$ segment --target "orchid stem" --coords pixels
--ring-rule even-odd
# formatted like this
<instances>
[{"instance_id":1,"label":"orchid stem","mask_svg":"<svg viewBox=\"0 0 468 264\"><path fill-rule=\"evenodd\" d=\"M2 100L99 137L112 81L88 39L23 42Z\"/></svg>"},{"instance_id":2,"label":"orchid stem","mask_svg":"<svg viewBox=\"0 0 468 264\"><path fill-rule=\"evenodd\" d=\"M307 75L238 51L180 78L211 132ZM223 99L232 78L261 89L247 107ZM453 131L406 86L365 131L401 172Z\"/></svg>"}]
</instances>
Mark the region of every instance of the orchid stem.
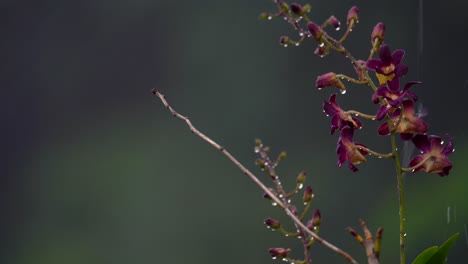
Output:
<instances>
[{"instance_id":1,"label":"orchid stem","mask_svg":"<svg viewBox=\"0 0 468 264\"><path fill-rule=\"evenodd\" d=\"M406 255L405 240L406 236L405 227L405 214L404 201L403 178L403 173L400 161L398 154L395 135L394 131L391 135L391 140L396 169L397 175L399 202L399 210L400 232L400 264L405 264Z\"/></svg>"},{"instance_id":2,"label":"orchid stem","mask_svg":"<svg viewBox=\"0 0 468 264\"><path fill-rule=\"evenodd\" d=\"M375 120L376 116L374 115L370 115L362 113L358 111L353 110L349 110L344 113L349 114L353 114L357 116L358 116L371 120Z\"/></svg>"}]
</instances>

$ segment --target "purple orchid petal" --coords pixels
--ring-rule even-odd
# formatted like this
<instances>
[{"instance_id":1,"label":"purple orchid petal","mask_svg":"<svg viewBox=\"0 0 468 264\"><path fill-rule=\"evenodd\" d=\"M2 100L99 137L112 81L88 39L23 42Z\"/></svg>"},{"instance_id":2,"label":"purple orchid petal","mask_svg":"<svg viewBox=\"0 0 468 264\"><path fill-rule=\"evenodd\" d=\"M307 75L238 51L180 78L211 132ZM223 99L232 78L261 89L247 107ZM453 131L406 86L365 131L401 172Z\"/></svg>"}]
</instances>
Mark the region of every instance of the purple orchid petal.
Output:
<instances>
[{"instance_id":1,"label":"purple orchid petal","mask_svg":"<svg viewBox=\"0 0 468 264\"><path fill-rule=\"evenodd\" d=\"M370 70L375 71L377 67L378 68L381 64L383 62L379 59L369 59L366 63L366 67Z\"/></svg>"},{"instance_id":2,"label":"purple orchid petal","mask_svg":"<svg viewBox=\"0 0 468 264\"><path fill-rule=\"evenodd\" d=\"M383 123L379 126L378 130L378 134L384 136L388 135L390 134L390 130L388 126L388 123L386 122L384 123Z\"/></svg>"},{"instance_id":3,"label":"purple orchid petal","mask_svg":"<svg viewBox=\"0 0 468 264\"><path fill-rule=\"evenodd\" d=\"M417 96L414 92L408 91L406 91L402 94L405 95L406 95L412 99L414 100L412 101L417 101L418 97Z\"/></svg>"},{"instance_id":4,"label":"purple orchid petal","mask_svg":"<svg viewBox=\"0 0 468 264\"><path fill-rule=\"evenodd\" d=\"M392 57L390 49L388 45L385 44L381 46L379 50L379 57L382 62L386 65L388 65L391 63L392 59Z\"/></svg>"},{"instance_id":5,"label":"purple orchid petal","mask_svg":"<svg viewBox=\"0 0 468 264\"><path fill-rule=\"evenodd\" d=\"M431 143L429 140L427 135L425 135L417 134L412 140L415 146L423 152L421 153L427 153L429 152L431 147Z\"/></svg>"},{"instance_id":6,"label":"purple orchid petal","mask_svg":"<svg viewBox=\"0 0 468 264\"><path fill-rule=\"evenodd\" d=\"M409 89L411 86L421 84L423 83L419 81L409 81L411 82L407 82L404 86L403 90L405 91Z\"/></svg>"},{"instance_id":7,"label":"purple orchid petal","mask_svg":"<svg viewBox=\"0 0 468 264\"><path fill-rule=\"evenodd\" d=\"M354 132L354 130L349 126L344 126L341 130L341 136L342 140L347 140L352 141L353 136Z\"/></svg>"},{"instance_id":8,"label":"purple orchid petal","mask_svg":"<svg viewBox=\"0 0 468 264\"><path fill-rule=\"evenodd\" d=\"M423 155L419 155L415 157L410 161L409 166L412 167L422 162L424 159ZM415 172L420 170L424 168L421 166L417 168L413 171Z\"/></svg>"},{"instance_id":9,"label":"purple orchid petal","mask_svg":"<svg viewBox=\"0 0 468 264\"><path fill-rule=\"evenodd\" d=\"M352 117L352 119L355 123L356 125L357 126L353 128L361 128L362 126L362 122L358 119L354 117Z\"/></svg>"},{"instance_id":10,"label":"purple orchid petal","mask_svg":"<svg viewBox=\"0 0 468 264\"><path fill-rule=\"evenodd\" d=\"M395 69L394 71L396 75L396 76L400 77L405 76L408 72L408 66L405 64L397 64Z\"/></svg>"},{"instance_id":11,"label":"purple orchid petal","mask_svg":"<svg viewBox=\"0 0 468 264\"><path fill-rule=\"evenodd\" d=\"M401 49L397 49L399 50L395 50L392 54L391 57L393 58L391 59L394 64L399 64L404 56L405 55L405 51Z\"/></svg>"},{"instance_id":12,"label":"purple orchid petal","mask_svg":"<svg viewBox=\"0 0 468 264\"><path fill-rule=\"evenodd\" d=\"M401 133L400 136L401 139L405 141L411 140L412 139L414 135L411 133Z\"/></svg>"},{"instance_id":13,"label":"purple orchid petal","mask_svg":"<svg viewBox=\"0 0 468 264\"><path fill-rule=\"evenodd\" d=\"M387 82L388 89L393 92L395 92L399 91L400 86L399 82L399 78L393 78L392 80L388 81Z\"/></svg>"},{"instance_id":14,"label":"purple orchid petal","mask_svg":"<svg viewBox=\"0 0 468 264\"><path fill-rule=\"evenodd\" d=\"M353 163L349 162L348 163L348 168L350 168L353 172L357 172L358 170L358 169Z\"/></svg>"},{"instance_id":15,"label":"purple orchid petal","mask_svg":"<svg viewBox=\"0 0 468 264\"><path fill-rule=\"evenodd\" d=\"M336 115L338 111L336 109L331 103L325 101L323 104L323 107L324 111L326 114L331 116Z\"/></svg>"},{"instance_id":16,"label":"purple orchid petal","mask_svg":"<svg viewBox=\"0 0 468 264\"><path fill-rule=\"evenodd\" d=\"M389 108L385 106L380 106L376 115L376 120L378 120L378 121L382 120L385 115L386 115L390 108Z\"/></svg>"},{"instance_id":17,"label":"purple orchid petal","mask_svg":"<svg viewBox=\"0 0 468 264\"><path fill-rule=\"evenodd\" d=\"M451 138L451 137L447 135L447 143L441 153L445 155L449 154L453 152L454 152L453 142L453 138Z\"/></svg>"}]
</instances>

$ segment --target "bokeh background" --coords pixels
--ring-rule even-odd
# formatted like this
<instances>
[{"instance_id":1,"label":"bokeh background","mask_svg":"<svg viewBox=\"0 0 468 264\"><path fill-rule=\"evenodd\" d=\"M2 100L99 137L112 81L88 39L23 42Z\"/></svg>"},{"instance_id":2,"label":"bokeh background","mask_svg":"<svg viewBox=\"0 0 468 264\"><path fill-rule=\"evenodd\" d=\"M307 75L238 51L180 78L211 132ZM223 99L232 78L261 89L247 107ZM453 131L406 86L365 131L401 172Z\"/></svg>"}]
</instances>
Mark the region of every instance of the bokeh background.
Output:
<instances>
[{"instance_id":1,"label":"bokeh background","mask_svg":"<svg viewBox=\"0 0 468 264\"><path fill-rule=\"evenodd\" d=\"M365 263L365 252L344 229L349 226L358 229L358 218L365 219L372 231L384 226L382 263L398 263L398 217L396 179L390 160L371 159L356 173L336 166L335 147L337 136L329 136L329 119L322 114L321 104L333 91L317 91L314 86L316 76L331 71L353 74L347 59L335 54L323 59L313 55L316 43L309 41L298 47L282 48L277 41L281 35L297 36L290 26L281 20L261 21L256 18L260 12L277 10L269 0L206 1L133 0L52 1L0 0L0 75L2 118L1 140L0 215L1 263L17 264L94 263L274 263L266 250L270 247L292 247L294 257L302 257L299 242L267 230L262 223L265 217L277 218L288 224L281 212L262 198L262 192L220 153L192 134L181 121L174 119L149 91L156 85L179 112L190 117L197 127L225 147L242 162L266 180L254 165L253 140L258 137L271 146L273 155L287 149L289 156L278 169L286 187L293 187L296 174L304 169L315 192L313 207L322 210L321 235ZM401 0L363 1L328 0L311 2L313 20L322 21L332 14L344 22L349 7L359 5L361 20L345 44L357 58L366 58L370 47L370 31L379 20L387 25L386 41L393 49L402 48L407 51L404 61L411 69L405 80L420 80L425 84L413 88L430 114L425 118L430 125L430 133L441 135L447 132L454 136L456 151L451 157L454 167L449 177L419 173L405 177L407 216L408 262L428 246L439 245L455 232L462 233L448 259L449 263L465 263L468 256L467 159L468 151L466 114L468 79L467 1L409 1ZM350 85L347 95L338 97L341 106L367 112L374 112L376 107L368 103L371 94L368 88ZM365 128L356 135L356 140L382 152L389 150L389 139L376 136L376 124L365 123ZM320 244L311 249L315 263L347 263Z\"/></svg>"}]
</instances>

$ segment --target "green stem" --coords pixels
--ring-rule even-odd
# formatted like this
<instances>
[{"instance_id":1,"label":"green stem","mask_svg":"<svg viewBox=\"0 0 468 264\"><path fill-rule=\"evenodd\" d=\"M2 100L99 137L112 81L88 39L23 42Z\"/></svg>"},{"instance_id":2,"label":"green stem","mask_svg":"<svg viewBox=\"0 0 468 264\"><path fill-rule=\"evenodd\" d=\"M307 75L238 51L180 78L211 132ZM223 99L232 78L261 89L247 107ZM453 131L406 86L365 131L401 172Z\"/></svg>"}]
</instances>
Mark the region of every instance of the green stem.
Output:
<instances>
[{"instance_id":1,"label":"green stem","mask_svg":"<svg viewBox=\"0 0 468 264\"><path fill-rule=\"evenodd\" d=\"M371 120L375 120L376 116L374 115L370 115L362 113L358 111L353 110L349 110L344 113L350 115L351 115L355 114L354 115L358 116Z\"/></svg>"},{"instance_id":2,"label":"green stem","mask_svg":"<svg viewBox=\"0 0 468 264\"><path fill-rule=\"evenodd\" d=\"M405 216L404 199L403 180L403 176L402 169L398 153L396 144L395 133L391 133L391 140L394 157L397 174L398 187L399 201L399 210L400 232L400 264L405 264L406 255L405 242L406 235L405 230Z\"/></svg>"},{"instance_id":3,"label":"green stem","mask_svg":"<svg viewBox=\"0 0 468 264\"><path fill-rule=\"evenodd\" d=\"M370 82L366 80L363 81L357 80L348 76L347 76L343 74L337 74L336 77L338 78L342 78L347 80L356 84L361 84L366 85Z\"/></svg>"}]
</instances>

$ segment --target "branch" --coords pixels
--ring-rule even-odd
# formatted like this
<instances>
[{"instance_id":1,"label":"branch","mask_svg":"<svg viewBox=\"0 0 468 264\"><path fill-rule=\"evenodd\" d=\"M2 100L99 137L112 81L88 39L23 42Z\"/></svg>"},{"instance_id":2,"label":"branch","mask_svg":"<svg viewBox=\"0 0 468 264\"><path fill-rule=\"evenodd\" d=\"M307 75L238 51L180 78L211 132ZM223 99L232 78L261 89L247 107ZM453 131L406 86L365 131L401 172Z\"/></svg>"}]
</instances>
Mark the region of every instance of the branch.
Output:
<instances>
[{"instance_id":1,"label":"branch","mask_svg":"<svg viewBox=\"0 0 468 264\"><path fill-rule=\"evenodd\" d=\"M246 168L223 147L218 144L207 136L194 127L188 117L182 115L178 113L170 106L166 100L164 95L158 92L157 88L153 88L152 93L160 98L165 107L171 112L173 116L185 122L190 129L192 133L193 133L220 151L233 163L246 175L253 181L281 207L285 212L293 221L297 225L305 232L314 238L316 241L340 255L342 256L351 263L355 264L359 263L354 259L347 253L334 245L325 240L312 231L306 227L282 201L251 172Z\"/></svg>"}]
</instances>

